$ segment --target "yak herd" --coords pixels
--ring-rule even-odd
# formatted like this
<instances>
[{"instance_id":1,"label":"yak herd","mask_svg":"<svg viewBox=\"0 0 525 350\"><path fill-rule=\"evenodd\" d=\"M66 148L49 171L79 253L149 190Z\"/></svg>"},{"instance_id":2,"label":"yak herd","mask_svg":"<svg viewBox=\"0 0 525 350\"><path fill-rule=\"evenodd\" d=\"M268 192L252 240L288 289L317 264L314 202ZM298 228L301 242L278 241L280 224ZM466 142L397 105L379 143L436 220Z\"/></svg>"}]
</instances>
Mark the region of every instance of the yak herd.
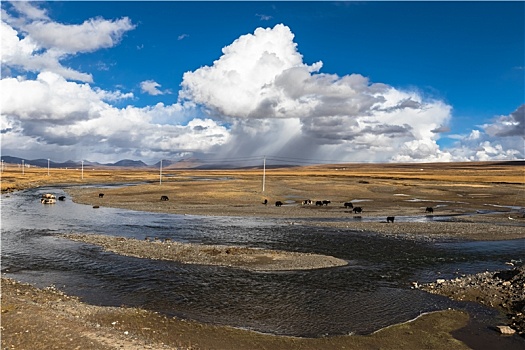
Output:
<instances>
[{"instance_id":1,"label":"yak herd","mask_svg":"<svg viewBox=\"0 0 525 350\"><path fill-rule=\"evenodd\" d=\"M330 200L319 200L314 202L313 200L308 199L301 202L303 206L316 204L314 205L320 207L324 206L328 206L331 202ZM350 207L355 214L363 212L363 208L361 207L354 207L352 203L350 202L345 202L343 206L344 206L345 209ZM276 201L275 204L276 207L280 207L284 204L283 203L282 201ZM266 205L268 204L268 200L266 199L265 198L262 204ZM427 210L429 209L428 207Z\"/></svg>"},{"instance_id":2,"label":"yak herd","mask_svg":"<svg viewBox=\"0 0 525 350\"><path fill-rule=\"evenodd\" d=\"M302 206L314 205L320 207L327 206L332 202L329 200L319 200L315 201L308 199L301 202ZM346 209L352 209L351 211L355 214L359 214L364 212L363 208L359 206L354 206L352 202L344 202L342 206ZM386 221L388 223L394 223L396 217L392 216L387 216ZM425 213L433 214L434 210L432 207L425 207ZM282 201L276 201L275 204L276 207L280 207L284 205ZM262 204L266 205L268 204L268 200L265 198Z\"/></svg>"},{"instance_id":3,"label":"yak herd","mask_svg":"<svg viewBox=\"0 0 525 350\"><path fill-rule=\"evenodd\" d=\"M315 201L309 199L302 201L302 206L307 206L315 204L316 207L328 206L332 202L329 200L319 200ZM42 204L55 204L57 199L55 195L47 193L43 194L40 200ZM342 206L346 209L352 209L354 214L359 214L364 211L362 207L358 206L354 206L352 202L344 202ZM434 210L432 207L425 207L425 213L433 214ZM386 219L387 223L393 223L396 217L392 216L388 216ZM161 201L169 201L169 197L163 194L160 198ZM281 201L276 201L275 204L276 207L281 207L284 203ZM60 201L65 201L66 196L59 196L58 199ZM267 205L268 204L268 200L264 199L262 204ZM103 198L105 193L99 193L98 197ZM93 208L97 208L100 206L93 206Z\"/></svg>"}]
</instances>

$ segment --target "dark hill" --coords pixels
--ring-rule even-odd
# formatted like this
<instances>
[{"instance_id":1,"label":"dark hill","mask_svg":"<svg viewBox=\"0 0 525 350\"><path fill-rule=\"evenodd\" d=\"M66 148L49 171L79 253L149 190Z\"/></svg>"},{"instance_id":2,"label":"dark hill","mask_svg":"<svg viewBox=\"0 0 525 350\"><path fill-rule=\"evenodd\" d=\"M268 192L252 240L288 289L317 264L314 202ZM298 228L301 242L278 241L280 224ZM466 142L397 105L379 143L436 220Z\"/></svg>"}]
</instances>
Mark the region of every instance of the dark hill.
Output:
<instances>
[{"instance_id":1,"label":"dark hill","mask_svg":"<svg viewBox=\"0 0 525 350\"><path fill-rule=\"evenodd\" d=\"M143 162L139 160L139 161L127 159L126 159L110 164L112 163L104 164L108 166L125 167L147 167L148 165Z\"/></svg>"}]
</instances>

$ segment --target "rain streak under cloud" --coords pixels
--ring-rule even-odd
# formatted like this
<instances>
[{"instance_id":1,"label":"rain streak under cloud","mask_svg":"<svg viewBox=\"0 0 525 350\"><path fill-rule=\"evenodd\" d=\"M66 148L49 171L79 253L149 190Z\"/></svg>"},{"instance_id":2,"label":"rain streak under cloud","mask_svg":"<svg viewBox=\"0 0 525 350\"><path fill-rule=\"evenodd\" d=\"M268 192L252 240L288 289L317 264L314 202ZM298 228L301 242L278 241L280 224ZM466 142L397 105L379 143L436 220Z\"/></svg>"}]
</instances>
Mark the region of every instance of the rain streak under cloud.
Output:
<instances>
[{"instance_id":1,"label":"rain streak under cloud","mask_svg":"<svg viewBox=\"0 0 525 350\"><path fill-rule=\"evenodd\" d=\"M402 90L355 73L342 76L322 72L323 62L305 64L291 27L281 24L242 35L222 49L222 55L213 62L184 74L181 82L174 82L166 88L152 79L136 82L143 94L156 95L179 94L178 102L139 107L132 105L136 96L130 91L106 90L99 88L90 73L66 66L68 57L103 49L109 50L126 40L125 34L141 25L126 17L109 20L100 18L88 19L79 25L55 23L44 10L31 3L12 3L8 10L2 6L2 46L1 115L2 153L31 158L49 158L48 154L62 155L66 159L78 157L95 161L114 161L125 158L141 159L148 162L190 154L229 158L267 155L322 160L381 162L412 162L517 159L524 159L524 106L518 106L512 114L493 117L492 122L477 126L469 135L450 135L457 140L453 147L442 150L436 141L449 131L453 116L453 107L440 100L428 98L416 90ZM71 32L84 40L71 40ZM172 87L178 85L181 91L174 92Z\"/></svg>"}]
</instances>

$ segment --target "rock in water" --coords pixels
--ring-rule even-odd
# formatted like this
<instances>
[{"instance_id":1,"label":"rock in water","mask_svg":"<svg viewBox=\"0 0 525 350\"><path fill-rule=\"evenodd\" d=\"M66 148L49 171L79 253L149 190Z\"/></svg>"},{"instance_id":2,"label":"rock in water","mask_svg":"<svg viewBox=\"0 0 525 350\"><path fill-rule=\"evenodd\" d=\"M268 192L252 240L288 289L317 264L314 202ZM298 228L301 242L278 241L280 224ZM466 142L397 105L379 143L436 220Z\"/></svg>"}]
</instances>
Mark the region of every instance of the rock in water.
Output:
<instances>
[{"instance_id":1,"label":"rock in water","mask_svg":"<svg viewBox=\"0 0 525 350\"><path fill-rule=\"evenodd\" d=\"M516 331L508 326L497 326L497 328L501 334L507 335L511 335L515 333Z\"/></svg>"}]
</instances>

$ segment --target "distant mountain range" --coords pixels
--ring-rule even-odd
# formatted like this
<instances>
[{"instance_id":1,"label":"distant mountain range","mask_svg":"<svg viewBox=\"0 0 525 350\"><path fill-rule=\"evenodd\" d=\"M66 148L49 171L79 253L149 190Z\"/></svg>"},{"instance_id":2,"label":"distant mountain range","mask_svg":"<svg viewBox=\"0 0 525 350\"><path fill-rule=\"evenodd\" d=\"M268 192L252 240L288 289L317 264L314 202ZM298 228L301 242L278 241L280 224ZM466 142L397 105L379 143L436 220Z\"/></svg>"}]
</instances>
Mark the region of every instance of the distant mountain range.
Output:
<instances>
[{"instance_id":1,"label":"distant mountain range","mask_svg":"<svg viewBox=\"0 0 525 350\"><path fill-rule=\"evenodd\" d=\"M137 160L124 159L114 163L106 163L104 164L96 162L84 161L84 167L125 167L144 168L151 167L144 163L143 161ZM30 160L22 158L9 156L2 156L1 159L7 164L20 164L24 161L24 164L34 166L48 168L48 159L34 159ZM49 168L77 168L82 166L82 162L69 160L64 162L56 162L49 160ZM155 167L153 164L151 168Z\"/></svg>"},{"instance_id":2,"label":"distant mountain range","mask_svg":"<svg viewBox=\"0 0 525 350\"><path fill-rule=\"evenodd\" d=\"M258 164L253 162L233 162L215 161L207 159L202 159L191 157L189 158L174 160L162 160L162 168L167 170L174 169L257 169L262 168L262 164ZM160 169L160 161L154 164L149 165L140 160L123 159L114 163L103 163L84 161L84 167L95 168L109 168L113 167L128 168ZM27 165L44 168L48 167L48 159L36 159L30 160L22 158L9 156L0 156L5 164L22 164L22 160ZM74 161L70 160L63 162L56 162L49 160L49 168L80 168L83 164L79 161ZM503 165L521 166L525 165L525 160L515 160L513 161L493 161L492 163ZM266 169L277 168L296 167L301 165L293 164L270 164L266 163Z\"/></svg>"},{"instance_id":3,"label":"distant mountain range","mask_svg":"<svg viewBox=\"0 0 525 350\"><path fill-rule=\"evenodd\" d=\"M207 161L203 161L196 158L185 158L187 159L175 160L162 160L162 167L167 170L172 169L209 169L232 168L241 168L244 166L237 163L238 164L227 164L221 163L217 164ZM123 167L126 168L160 169L160 161L154 164L149 165L140 160L123 159L114 163L101 163L88 161L84 161L84 167L95 168ZM45 168L48 167L48 159L34 159L30 160L22 158L9 156L1 156L1 159L7 164L22 164L22 160L27 165ZM64 162L55 162L51 160L49 162L49 168L79 168L82 166L82 162L69 160Z\"/></svg>"}]
</instances>

